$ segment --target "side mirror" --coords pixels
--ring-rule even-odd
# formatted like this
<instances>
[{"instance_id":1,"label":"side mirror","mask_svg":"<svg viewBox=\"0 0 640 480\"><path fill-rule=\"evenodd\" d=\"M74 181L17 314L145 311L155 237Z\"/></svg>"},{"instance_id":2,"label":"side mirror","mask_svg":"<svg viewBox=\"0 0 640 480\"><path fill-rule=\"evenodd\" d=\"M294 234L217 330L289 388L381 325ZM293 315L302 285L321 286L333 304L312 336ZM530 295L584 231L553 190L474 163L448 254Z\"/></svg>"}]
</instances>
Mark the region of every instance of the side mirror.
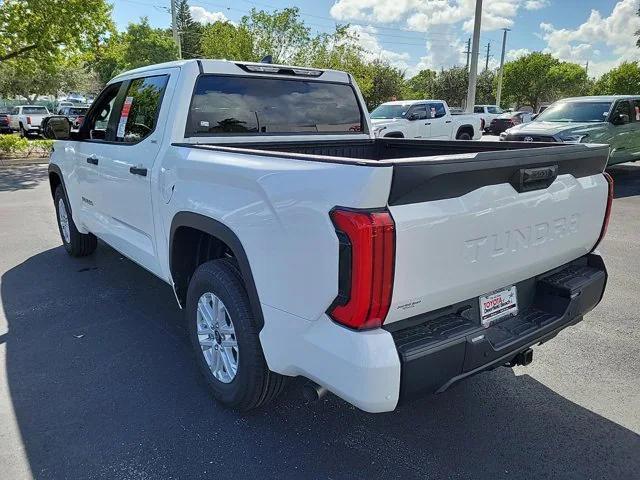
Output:
<instances>
[{"instance_id":1,"label":"side mirror","mask_svg":"<svg viewBox=\"0 0 640 480\"><path fill-rule=\"evenodd\" d=\"M417 120L419 118L419 114L415 113L411 113L413 114L409 115L408 120L411 121Z\"/></svg>"},{"instance_id":2,"label":"side mirror","mask_svg":"<svg viewBox=\"0 0 640 480\"><path fill-rule=\"evenodd\" d=\"M615 114L611 120L611 123L615 125L621 125L628 124L630 121L629 115L625 114Z\"/></svg>"},{"instance_id":3,"label":"side mirror","mask_svg":"<svg viewBox=\"0 0 640 480\"><path fill-rule=\"evenodd\" d=\"M59 115L53 115L43 119L41 127L44 137L48 139L61 140L68 140L71 136L71 124L67 117Z\"/></svg>"}]
</instances>

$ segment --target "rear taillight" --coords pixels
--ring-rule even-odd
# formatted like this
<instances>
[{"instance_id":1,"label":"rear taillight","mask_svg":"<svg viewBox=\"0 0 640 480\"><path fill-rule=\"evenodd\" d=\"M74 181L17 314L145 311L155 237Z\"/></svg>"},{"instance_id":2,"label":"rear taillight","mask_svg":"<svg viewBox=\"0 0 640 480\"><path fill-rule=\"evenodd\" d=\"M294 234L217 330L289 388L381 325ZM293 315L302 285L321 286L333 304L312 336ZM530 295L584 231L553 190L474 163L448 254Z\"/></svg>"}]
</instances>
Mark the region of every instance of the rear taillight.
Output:
<instances>
[{"instance_id":1,"label":"rear taillight","mask_svg":"<svg viewBox=\"0 0 640 480\"><path fill-rule=\"evenodd\" d=\"M604 219L600 235L592 250L592 251L596 249L602 240L605 236L607 231L611 213L612 206L614 195L614 182L612 177L608 173L602 172L608 184L608 193Z\"/></svg>"},{"instance_id":2,"label":"rear taillight","mask_svg":"<svg viewBox=\"0 0 640 480\"><path fill-rule=\"evenodd\" d=\"M32 117L28 116L26 118L27 125L28 123L30 126L31 122L31 118Z\"/></svg>"},{"instance_id":3,"label":"rear taillight","mask_svg":"<svg viewBox=\"0 0 640 480\"><path fill-rule=\"evenodd\" d=\"M84 116L78 116L75 121L76 125L79 127L81 126L84 120Z\"/></svg>"},{"instance_id":4,"label":"rear taillight","mask_svg":"<svg viewBox=\"0 0 640 480\"><path fill-rule=\"evenodd\" d=\"M334 209L330 214L340 242L339 261L339 293L328 312L332 319L341 324L354 329L366 329L380 327L385 319L390 307L393 285L395 250L395 225L389 211L373 211Z\"/></svg>"}]
</instances>

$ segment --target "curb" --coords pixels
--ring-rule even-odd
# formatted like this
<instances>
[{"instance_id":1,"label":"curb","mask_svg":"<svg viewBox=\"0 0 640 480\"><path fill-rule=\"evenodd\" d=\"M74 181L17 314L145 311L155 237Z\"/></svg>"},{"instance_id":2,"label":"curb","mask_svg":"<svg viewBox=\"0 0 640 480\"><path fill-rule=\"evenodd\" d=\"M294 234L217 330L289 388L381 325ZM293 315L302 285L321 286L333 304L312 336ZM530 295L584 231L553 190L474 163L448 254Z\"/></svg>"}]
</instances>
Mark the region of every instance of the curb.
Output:
<instances>
[{"instance_id":1,"label":"curb","mask_svg":"<svg viewBox=\"0 0 640 480\"><path fill-rule=\"evenodd\" d=\"M0 158L0 167L16 166L25 165L34 165L49 164L49 157L43 157L21 158Z\"/></svg>"}]
</instances>

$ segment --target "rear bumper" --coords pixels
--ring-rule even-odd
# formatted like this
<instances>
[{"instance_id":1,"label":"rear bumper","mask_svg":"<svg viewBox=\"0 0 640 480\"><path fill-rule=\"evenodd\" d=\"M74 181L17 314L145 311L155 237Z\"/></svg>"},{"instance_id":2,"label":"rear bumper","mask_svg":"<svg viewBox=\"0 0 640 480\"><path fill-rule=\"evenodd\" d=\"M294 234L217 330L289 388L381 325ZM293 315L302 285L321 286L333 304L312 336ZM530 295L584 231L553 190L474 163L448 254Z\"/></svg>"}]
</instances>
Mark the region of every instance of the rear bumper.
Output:
<instances>
[{"instance_id":1,"label":"rear bumper","mask_svg":"<svg viewBox=\"0 0 640 480\"><path fill-rule=\"evenodd\" d=\"M600 255L590 254L551 272L517 284L520 313L486 328L480 326L477 298L425 315L423 319L413 319L409 322L402 322L406 327L391 331L401 363L400 400L413 397L421 394L442 392L457 382L476 373L509 363L520 353L532 346L552 338L561 330L580 321L584 315L596 306L602 298L607 280L606 269Z\"/></svg>"}]
</instances>

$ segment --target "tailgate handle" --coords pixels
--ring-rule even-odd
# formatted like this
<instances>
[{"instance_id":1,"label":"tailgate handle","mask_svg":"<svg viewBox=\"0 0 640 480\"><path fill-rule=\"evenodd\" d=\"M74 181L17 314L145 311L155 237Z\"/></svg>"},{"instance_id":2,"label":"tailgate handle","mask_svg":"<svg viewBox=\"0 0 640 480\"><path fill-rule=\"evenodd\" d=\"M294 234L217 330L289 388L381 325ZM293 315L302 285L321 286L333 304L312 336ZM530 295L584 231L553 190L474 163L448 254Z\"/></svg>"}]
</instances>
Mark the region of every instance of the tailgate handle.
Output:
<instances>
[{"instance_id":1,"label":"tailgate handle","mask_svg":"<svg viewBox=\"0 0 640 480\"><path fill-rule=\"evenodd\" d=\"M521 169L516 173L515 178L512 184L518 192L524 192L549 188L548 187L556 180L558 173L558 166L556 165L542 167Z\"/></svg>"}]
</instances>

